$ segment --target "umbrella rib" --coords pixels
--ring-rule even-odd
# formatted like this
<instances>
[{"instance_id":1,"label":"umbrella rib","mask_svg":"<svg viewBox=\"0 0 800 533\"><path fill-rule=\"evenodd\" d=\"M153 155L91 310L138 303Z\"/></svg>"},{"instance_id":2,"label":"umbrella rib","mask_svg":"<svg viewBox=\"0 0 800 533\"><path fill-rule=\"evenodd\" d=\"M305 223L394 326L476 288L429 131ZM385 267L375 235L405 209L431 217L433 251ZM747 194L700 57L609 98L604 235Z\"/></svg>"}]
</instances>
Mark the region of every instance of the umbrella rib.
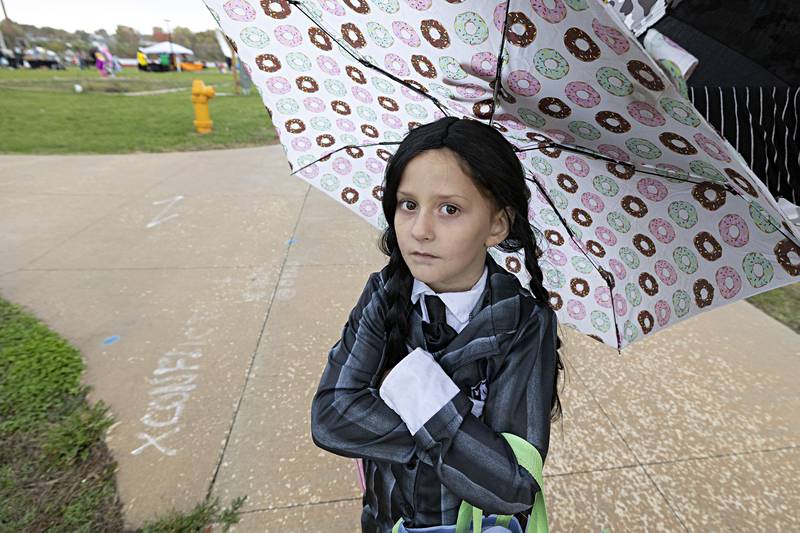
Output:
<instances>
[{"instance_id":1,"label":"umbrella rib","mask_svg":"<svg viewBox=\"0 0 800 533\"><path fill-rule=\"evenodd\" d=\"M498 104L498 99L499 89L501 85L501 77L502 61L506 37L508 18L511 0L507 0L506 3L505 14L503 24L503 29L501 37L501 43L497 61L494 90L493 91L492 104L489 121L489 125L493 126L493 120L496 108Z\"/></svg>"},{"instance_id":2,"label":"umbrella rib","mask_svg":"<svg viewBox=\"0 0 800 533\"><path fill-rule=\"evenodd\" d=\"M621 354L621 338L616 315L614 308L613 287L611 282L612 274L607 271L601 266L595 263L593 259L584 251L583 246L577 246L581 252L586 258L595 268L604 280L609 288L611 301L611 311L614 321L618 353ZM525 178L526 180L534 182L541 193L546 199L556 215L575 243L579 245L579 241L575 236L572 230L541 184L535 179ZM525 168L526 172L531 172L529 169Z\"/></svg>"},{"instance_id":3,"label":"umbrella rib","mask_svg":"<svg viewBox=\"0 0 800 533\"><path fill-rule=\"evenodd\" d=\"M352 57L361 64L369 68L379 71L387 77L405 86L411 90L431 100L445 116L452 116L447 111L449 108L431 95L417 88L412 85L364 59L356 56L346 47L341 44L337 38L333 35L317 21L306 12L303 8L300 0L288 0L288 3L293 5L326 34Z\"/></svg>"}]
</instances>

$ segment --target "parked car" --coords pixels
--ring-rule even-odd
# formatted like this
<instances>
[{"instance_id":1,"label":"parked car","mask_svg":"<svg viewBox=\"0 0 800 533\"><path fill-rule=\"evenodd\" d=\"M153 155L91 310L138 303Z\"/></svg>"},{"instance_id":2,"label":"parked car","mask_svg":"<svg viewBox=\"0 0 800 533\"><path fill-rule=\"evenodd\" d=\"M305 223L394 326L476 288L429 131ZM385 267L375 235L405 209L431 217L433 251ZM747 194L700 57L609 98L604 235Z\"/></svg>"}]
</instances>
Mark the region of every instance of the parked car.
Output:
<instances>
[{"instance_id":1,"label":"parked car","mask_svg":"<svg viewBox=\"0 0 800 533\"><path fill-rule=\"evenodd\" d=\"M24 51L23 59L29 64L30 68L37 68L46 67L52 69L64 70L66 67L64 63L58 55L51 50L38 46Z\"/></svg>"}]
</instances>

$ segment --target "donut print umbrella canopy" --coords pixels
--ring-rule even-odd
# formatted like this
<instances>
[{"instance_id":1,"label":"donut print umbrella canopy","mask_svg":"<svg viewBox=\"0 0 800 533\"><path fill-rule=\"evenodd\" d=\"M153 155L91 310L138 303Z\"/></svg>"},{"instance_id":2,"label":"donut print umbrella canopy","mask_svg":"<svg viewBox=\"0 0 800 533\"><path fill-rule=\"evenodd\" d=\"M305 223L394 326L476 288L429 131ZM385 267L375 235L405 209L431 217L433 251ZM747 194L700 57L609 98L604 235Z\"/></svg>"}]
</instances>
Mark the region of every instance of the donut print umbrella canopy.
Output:
<instances>
[{"instance_id":1,"label":"donut print umbrella canopy","mask_svg":"<svg viewBox=\"0 0 800 533\"><path fill-rule=\"evenodd\" d=\"M613 9L596 0L437 1L427 0L304 0L300 1L206 0L207 7L231 41L263 98L294 175L315 186L381 230L387 226L380 207L382 174L388 160L408 130L446 115L482 120L502 132L515 147L528 175L532 198L528 215L544 254L539 258L559 321L618 349L699 312L800 279L800 232L785 219L774 199L737 154L693 109L630 33ZM524 284L529 280L521 255L490 250L494 258Z\"/></svg>"}]
</instances>

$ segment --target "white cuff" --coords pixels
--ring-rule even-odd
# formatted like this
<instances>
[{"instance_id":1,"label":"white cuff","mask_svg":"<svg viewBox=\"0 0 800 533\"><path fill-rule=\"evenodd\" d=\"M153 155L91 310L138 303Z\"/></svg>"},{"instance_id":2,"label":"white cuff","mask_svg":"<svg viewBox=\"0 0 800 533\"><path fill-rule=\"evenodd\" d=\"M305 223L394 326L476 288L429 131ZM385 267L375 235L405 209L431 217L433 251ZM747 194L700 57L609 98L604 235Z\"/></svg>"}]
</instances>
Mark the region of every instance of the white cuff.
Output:
<instances>
[{"instance_id":1,"label":"white cuff","mask_svg":"<svg viewBox=\"0 0 800 533\"><path fill-rule=\"evenodd\" d=\"M406 424L410 433L414 434L434 415L458 393L459 389L428 352L418 347L410 353L387 374L379 390L379 394L386 404L396 412Z\"/></svg>"}]
</instances>

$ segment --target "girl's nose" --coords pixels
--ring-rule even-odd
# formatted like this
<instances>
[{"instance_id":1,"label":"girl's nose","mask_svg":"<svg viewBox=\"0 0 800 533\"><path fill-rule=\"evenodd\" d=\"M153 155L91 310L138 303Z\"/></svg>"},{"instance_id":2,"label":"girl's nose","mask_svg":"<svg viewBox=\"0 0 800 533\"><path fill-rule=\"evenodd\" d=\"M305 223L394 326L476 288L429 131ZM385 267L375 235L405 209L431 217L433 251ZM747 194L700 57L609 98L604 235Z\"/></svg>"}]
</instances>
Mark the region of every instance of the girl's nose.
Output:
<instances>
[{"instance_id":1,"label":"girl's nose","mask_svg":"<svg viewBox=\"0 0 800 533\"><path fill-rule=\"evenodd\" d=\"M411 233L414 238L418 240L424 240L432 238L432 230L431 215L425 213L420 209L412 224Z\"/></svg>"}]
</instances>

